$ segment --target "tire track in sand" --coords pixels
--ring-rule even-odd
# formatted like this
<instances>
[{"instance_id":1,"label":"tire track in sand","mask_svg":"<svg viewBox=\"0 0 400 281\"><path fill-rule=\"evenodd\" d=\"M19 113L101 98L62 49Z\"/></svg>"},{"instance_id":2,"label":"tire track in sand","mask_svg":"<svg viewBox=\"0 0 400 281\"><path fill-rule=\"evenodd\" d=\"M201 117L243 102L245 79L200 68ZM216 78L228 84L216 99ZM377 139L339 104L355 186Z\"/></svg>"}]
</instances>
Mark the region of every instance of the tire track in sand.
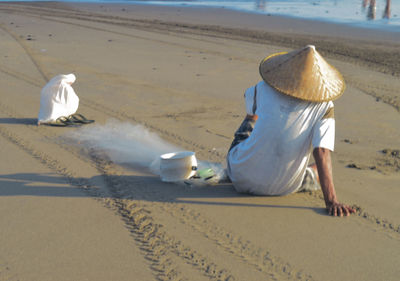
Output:
<instances>
[{"instance_id":1,"label":"tire track in sand","mask_svg":"<svg viewBox=\"0 0 400 281\"><path fill-rule=\"evenodd\" d=\"M185 205L169 202L168 198L161 199L162 203L157 204L145 203L154 201L163 197L161 193L156 194L150 190L152 184L136 178L134 182L126 180L117 172L118 166L95 152L90 155L99 166L99 169L104 171L103 176L113 191L114 196L121 198L118 202L117 207L120 214L124 217L126 222L135 232L139 227L139 234L149 225L149 232L154 231L154 227L161 230L163 229L153 225L154 219L149 216L149 211L166 214L175 219L179 224L190 229L199 234L213 247L217 247L225 252L226 255L233 257L239 260L244 264L264 274L266 278L274 280L314 280L312 276L301 269L295 267L288 262L281 258L273 255L269 250L261 248L255 245L250 241L236 235L230 230L224 229L200 213ZM168 238L169 244L165 246L176 255L184 259L189 263L197 267L207 276L213 279L220 280L222 273L226 273L229 271L223 270L218 270L219 268L215 263L207 261L195 250L183 245L181 241ZM135 216L129 216L129 211L136 213L138 208L141 210L138 212L139 220L139 226L137 224ZM235 280L232 274L228 279L221 280ZM135 189L127 188L130 185L134 185ZM134 198L136 202L132 202L129 198ZM146 207L147 204L153 205L151 208ZM144 229L141 223L146 226ZM161 235L166 236L165 232Z\"/></svg>"},{"instance_id":2,"label":"tire track in sand","mask_svg":"<svg viewBox=\"0 0 400 281\"><path fill-rule=\"evenodd\" d=\"M183 219L183 223L188 225L197 231L201 232L204 236L213 241L221 247L235 255L242 258L251 265L262 271L267 273L272 270L281 274L283 273L289 276L295 276L303 281L303 276L307 276L302 271L294 272L290 264L284 262L278 258L272 256L269 251L255 248L251 243L243 241L240 237L236 237L230 232L222 229L215 225L213 225L198 213L194 213L194 211L187 208L181 209L173 204L171 208L163 206L162 210L167 212L171 215L178 218ZM363 211L359 211L358 215L370 221L378 224L384 228L395 230L393 225L384 220L379 219ZM140 233L144 228L142 222L135 222L135 217L129 216L127 223L131 228L133 219L135 233ZM126 202L118 202L112 205L116 206L122 216L126 217L127 210L132 208L131 203L126 209ZM0 107L2 112L6 112L8 116L19 117L18 113L4 105ZM166 278L171 278L171 275L176 276L176 271L172 270L166 275L160 274ZM154 266L158 271L166 266L157 262ZM37 133L39 127L33 126L28 127ZM320 194L314 192L314 196L321 200ZM153 253L148 249L145 251L150 252L151 259L154 260ZM68 147L59 143L62 149L67 149ZM170 263L170 259L163 259L166 263ZM116 184L121 186L121 184L116 178ZM102 162L98 157L95 163ZM197 264L199 259L197 257L194 262ZM145 209L142 211L147 214L148 210ZM77 151L71 151L76 155ZM105 176L111 176L107 172ZM140 240L143 243L148 240ZM31 80L27 78L27 83ZM101 111L104 112L104 107ZM159 252L159 249L154 250ZM70 176L70 174L63 174ZM118 112L114 112L116 115Z\"/></svg>"},{"instance_id":3,"label":"tire track in sand","mask_svg":"<svg viewBox=\"0 0 400 281\"><path fill-rule=\"evenodd\" d=\"M0 28L12 37L24 51L25 53L32 63L36 68L43 79L46 83L50 80L49 79L48 77L45 73L42 67L34 57L34 55L29 46L25 44L25 42L16 34L12 31L5 25L1 23L0 24Z\"/></svg>"},{"instance_id":4,"label":"tire track in sand","mask_svg":"<svg viewBox=\"0 0 400 281\"><path fill-rule=\"evenodd\" d=\"M134 205L127 205L127 203L123 201L114 201L112 205L117 208L121 215L126 214L124 215L128 217L128 225L132 226L136 233L139 233L141 237L136 238L143 244L149 245L149 242L151 245L149 246L154 246L155 244L160 245L166 242L158 242L154 244L151 244L149 239L145 238L145 240L141 239L142 236L151 237L155 232L158 233L158 229L156 223L155 225L148 216L145 220L141 218L146 216L147 211L138 205L132 206ZM202 269L206 274L210 274L212 272L210 276L214 278L214 279L218 279L220 275L215 274L216 270L210 270L209 264L205 263L205 267L197 266ZM173 242L164 244L164 246L167 245L165 248L170 249L179 248L177 244ZM176 277L178 275L172 270L168 273L163 273L165 278L171 278L172 276ZM123 119L128 118L133 120L136 122L134 116L131 117L118 113L118 111L114 111L114 115L120 115ZM131 216L132 210L137 210L138 208L145 211L136 211L140 215L136 222L134 215L136 212ZM175 250L175 254L185 257L185 254L182 254L182 250L186 249L185 247L179 250ZM39 71L38 64L34 63L38 70L41 74L44 79L47 79L43 71ZM150 247L151 255L160 250L153 247ZM170 266L164 266L171 261L167 259L164 263L164 265L161 265L161 268L170 268ZM159 261L155 263L155 268L160 268L160 264L163 264L163 263ZM192 258L186 258L195 264L199 263L193 260ZM150 230L147 236L146 234L145 236L144 231L149 228ZM219 231L218 231L212 235L216 236L220 236ZM174 135L173 137L176 142L175 136L179 141L179 136ZM105 106L100 105L96 105L98 109ZM32 61L34 59L32 55L28 54ZM130 213L127 216L126 213L129 209ZM9 136L9 140L14 138ZM170 237L166 239L170 242ZM186 144L193 145L190 142ZM191 216L186 214L187 218ZM161 133L163 131L157 130ZM195 228L199 226L194 225ZM161 233L160 236L164 236ZM220 270L220 273L224 271ZM163 271L168 271L167 269ZM1 135L4 137L4 134ZM197 257L196 260L199 260ZM108 176L110 175L106 175L106 177ZM201 256L200 260L202 260ZM109 110L113 111L112 109ZM7 134L6 135L7 138Z\"/></svg>"},{"instance_id":5,"label":"tire track in sand","mask_svg":"<svg viewBox=\"0 0 400 281\"><path fill-rule=\"evenodd\" d=\"M281 258L275 256L268 250L260 248L243 238L236 235L231 231L222 228L200 213L186 206L171 202L159 192L155 194L152 190L151 183L136 178L134 182L127 180L117 172L118 166L110 161L106 161L100 154L100 158L95 152L91 156L104 172L103 176L108 183L108 186L113 188L114 195L121 198L117 206L122 216L126 217L128 212L132 207L135 214L138 207L141 210L139 220L143 219L143 223L146 227L149 225L149 232L153 231L155 227L153 224L154 219L144 219L144 217L149 217L148 211L152 210L153 212L166 214L171 217L182 226L200 234L206 242L208 247L217 247L228 256L263 274L267 280L314 280L312 276L300 269L296 268ZM227 270L220 270L216 264L206 259L196 250L184 245L181 241L168 238L169 245L165 246L173 253L199 269L207 276L220 281L223 273L226 278ZM135 217L128 217L126 222L133 227L135 231L143 226L131 224L136 224ZM221 280L235 280L234 275L231 275L226 279ZM159 200L164 203L152 204L151 202ZM135 198L137 202L133 202L126 198ZM135 185L134 189L126 188L130 185ZM151 204L151 209L145 206ZM165 232L161 235L166 236Z\"/></svg>"},{"instance_id":6,"label":"tire track in sand","mask_svg":"<svg viewBox=\"0 0 400 281\"><path fill-rule=\"evenodd\" d=\"M0 137L15 145L20 149L57 174L63 176L69 184L82 190L107 207L118 207L121 215L123 210L119 203L118 199L107 197L102 193L98 191L98 186L93 185L89 179L76 177L76 175L58 160L38 150L28 141L6 129L0 126ZM183 280L179 277L179 273L174 269L174 265L170 263L168 259L161 255L162 253L159 248L159 244L164 245L165 243L162 237L151 235L152 239L157 239L159 242L155 244L148 244L146 241L150 239L150 235L147 235L145 240L135 237L135 239L144 256L147 257L150 255L154 257L150 260L149 258L146 258L152 262L151 270L158 279L163 281L166 280ZM145 234L142 216L138 213L140 219L136 218L134 226L138 234ZM143 213L149 213L145 209ZM14 280L12 279L4 279L7 280Z\"/></svg>"},{"instance_id":7,"label":"tire track in sand","mask_svg":"<svg viewBox=\"0 0 400 281\"><path fill-rule=\"evenodd\" d=\"M25 82L29 84L38 87L39 89L44 85L41 83L37 82L37 80L22 73L11 69L3 65L0 65L0 72L2 72L7 75L17 79L19 80L23 80Z\"/></svg>"},{"instance_id":8,"label":"tire track in sand","mask_svg":"<svg viewBox=\"0 0 400 281\"><path fill-rule=\"evenodd\" d=\"M89 25L77 22L72 22L65 19L75 20L88 23L95 23L106 24L125 27L131 27L140 30L165 35L165 29L154 29L153 22L150 23L145 20L138 20L134 19L98 14L89 13L73 10L72 11L59 9L46 9L34 7L28 11L25 9L19 9L0 6L0 10L11 12L43 20L65 24L93 30L100 31L126 37L139 39L167 45L180 47L197 52L204 52L204 50L199 48L172 41L168 41L160 39L149 38L145 36L135 35L127 33ZM211 50L206 50L207 54L215 55L226 58L246 62L258 63L258 61L236 56L227 55L222 52ZM192 40L205 41L204 39L200 39L190 36L192 33L184 33ZM181 38L185 38L182 33L176 32L171 35ZM212 41L208 43L216 43Z\"/></svg>"},{"instance_id":9,"label":"tire track in sand","mask_svg":"<svg viewBox=\"0 0 400 281\"><path fill-rule=\"evenodd\" d=\"M86 179L77 177L75 173L66 166L62 164L59 160L41 151L33 146L30 142L7 129L0 125L0 136L11 143L15 145L45 166L59 175L63 176L67 181L71 185L82 188L85 190L91 190L92 195L97 195L92 188L93 187L90 182Z\"/></svg>"},{"instance_id":10,"label":"tire track in sand","mask_svg":"<svg viewBox=\"0 0 400 281\"><path fill-rule=\"evenodd\" d=\"M151 39L143 36L139 36L110 30L103 28L95 27L83 24L70 22L65 20L56 19L53 17L60 17L79 20L81 21L132 27L137 29L164 34L165 29L177 33L182 37L182 33L180 29L178 31L173 28L188 29L192 31L193 27L189 25L156 21L144 20L105 15L101 14L87 13L80 11L69 9L37 7L28 5L29 11L22 7L25 5L19 5L15 7L0 7L0 10L21 14L45 20L67 24L104 32L161 43L171 45L182 47L196 51L205 51L202 49L195 48L174 42L169 42L159 39ZM364 93L374 97L386 104L393 107L400 112L400 100L397 96L382 94L379 89L369 89L357 82L349 80L350 84ZM241 57L226 55L222 53L207 49L206 53L246 62L258 63L258 61ZM18 40L25 49L29 52L29 47L14 34L13 37ZM214 37L210 34L202 32L197 35L209 36ZM4 24L3 29L5 28L10 31ZM210 28L206 28L206 31L210 31ZM199 32L198 28L195 28L196 31ZM46 77L42 71L42 76Z\"/></svg>"},{"instance_id":11,"label":"tire track in sand","mask_svg":"<svg viewBox=\"0 0 400 281\"><path fill-rule=\"evenodd\" d=\"M118 199L112 197L113 193L111 193L111 198L108 194L111 190L107 180L107 191L105 194L103 189L96 185L96 182L92 183L90 179L82 178L79 177L59 160L39 150L31 143L24 138L0 125L0 137L13 144L39 162L57 174L63 176L69 184L82 190L106 207L119 210L119 214L124 218L123 209L119 203ZM159 243L149 245L142 239L138 236L143 230L143 221L135 221L137 224L135 230L135 239L143 255L152 263L150 268L160 281L172 280L176 281L181 280L190 280L186 278L183 278L170 261L165 255L163 256L159 245L165 245L165 242L157 236L152 235L153 239L158 239ZM0 103L0 111L11 117L16 117L19 115L7 106ZM55 143L62 149L72 153L75 156L85 158L76 150L72 150L67 146L56 141ZM38 130L38 126L26 126L32 131L36 132L47 138L48 133L44 134L43 131ZM106 163L105 159L92 162L90 158L86 158L86 163L98 168L98 162ZM151 213L147 210L143 210L144 214ZM152 217L146 217L147 222ZM131 227L133 224L126 224ZM102 176L107 178L107 174ZM145 238L150 240L150 237ZM149 256L153 257L150 260Z\"/></svg>"},{"instance_id":12,"label":"tire track in sand","mask_svg":"<svg viewBox=\"0 0 400 281\"><path fill-rule=\"evenodd\" d=\"M124 187L128 184L132 185L132 182L128 183L122 180L116 166L95 153L90 156L99 165L99 169L103 171L103 176L109 187L117 199L110 202L110 203L124 219L125 222L137 240L143 244L143 248L147 253L146 258L152 261L156 261L155 264L159 268L158 261L161 257L167 261L173 260L172 255L178 258L183 262L189 265L211 280L220 280L229 281L238 280L235 276L212 260L212 258L206 257L197 250L185 244L180 240L164 231L163 227L154 220L150 213L156 211L153 207L149 207L142 198L143 195L149 187L145 181L137 180L134 182L135 188L128 190ZM136 200L126 198L126 197L135 198ZM162 205L166 203L157 203ZM164 278L169 276L160 276Z\"/></svg>"},{"instance_id":13,"label":"tire track in sand","mask_svg":"<svg viewBox=\"0 0 400 281\"><path fill-rule=\"evenodd\" d=\"M193 149L194 148L203 152L210 159L214 158L219 160L223 157L226 157L222 153L212 150L212 148L196 143L174 133L169 132L158 127L147 123L135 117L111 108L105 105L95 102L89 101L91 102L85 102L85 106L97 111L106 113L108 115L119 120L130 120L136 123L141 124L161 135L164 139L169 140L176 144ZM369 212L363 206L354 206L357 211L357 215L380 229L400 235L400 224L396 224L387 219L375 215ZM310 197L316 199L314 202L320 202L323 198L321 192L310 192Z\"/></svg>"},{"instance_id":14,"label":"tire track in sand","mask_svg":"<svg viewBox=\"0 0 400 281\"><path fill-rule=\"evenodd\" d=\"M129 120L143 125L160 134L162 137L175 143L186 147L195 148L201 151L210 158L216 159L218 160L225 157L222 153L212 150L212 148L196 143L181 136L145 122L135 117L111 108L99 103L82 98L81 100L84 105L96 111L101 112L120 120ZM354 206L357 210L357 215L363 219L383 230L393 232L400 235L400 225L396 224L385 218L374 215L361 206ZM22 80L33 85L38 86L34 79L22 74L3 67L0 70L5 73ZM320 200L322 199L322 195L318 193L314 193L312 196ZM31 60L35 60L34 56L30 55ZM83 156L79 154L80 158L83 160ZM38 65L38 62L33 65Z\"/></svg>"},{"instance_id":15,"label":"tire track in sand","mask_svg":"<svg viewBox=\"0 0 400 281\"><path fill-rule=\"evenodd\" d=\"M195 250L185 245L180 241L166 234L159 226L149 214L152 209L145 208L141 204L134 201L120 198L124 190L120 188L124 185L112 168L114 164L103 156L102 157L94 156L95 152L91 151L92 160L89 164L95 166L101 171L107 185L108 191L111 191L112 197L104 199L106 206L111 207L120 214L131 231L136 241L139 242L141 249L145 251L145 257L152 262L152 269L156 271L157 275L160 280L181 280L182 278L177 270L171 267L173 258L169 257L171 253L179 257L192 266L213 280L236 280L227 270L221 269L216 263L205 258ZM0 126L0 135L21 148L35 158L57 173L68 178L69 184L79 187L84 187L87 192L93 189L92 196L100 196L95 192L96 188L87 180L77 180L75 174L64 166L58 160L54 159L48 155L35 150L29 143L8 131L4 129ZM269 271L273 267L263 268L261 271L269 275L276 275L280 269L289 274L284 279L290 280L291 272L287 272L289 267L287 263L278 264L279 259L270 259L274 261L275 271ZM11 117L17 117L20 115L11 108L0 103L0 111ZM227 246L237 245L232 249L238 250L229 253L235 253L237 257L243 257L243 251L238 252L241 248L245 248L241 243L237 244L224 243L224 248L228 250ZM68 147L56 141L60 149L66 150L70 152L81 159L82 155L78 151L69 149ZM39 127L35 126L27 126L30 130L45 136ZM215 236L203 231L203 235L215 243ZM143 189L138 192L130 192L130 196L136 198L141 196ZM164 206L160 209L166 211L170 208ZM211 225L211 229L218 229L217 225ZM242 260L248 264L249 257ZM169 214L176 217L173 212L168 211ZM140 181L134 185L141 185ZM251 261L248 265L255 265ZM200 221L204 222L207 220L201 219ZM187 225L187 219L183 225ZM301 280L313 280L309 278ZM195 230L200 232L201 228ZM295 275L299 278L300 274ZM219 236L223 237L225 233ZM260 270L261 266L256 269Z\"/></svg>"},{"instance_id":16,"label":"tire track in sand","mask_svg":"<svg viewBox=\"0 0 400 281\"><path fill-rule=\"evenodd\" d=\"M125 202L117 198L103 198L104 205L116 209L126 222L127 226L131 228L134 237L145 257L152 263L151 268L159 280L191 280L183 277L176 269L172 259L168 257L170 252L185 260L193 260L201 262L187 262L201 271L212 280L236 280L227 270L221 269L214 263L209 261L190 248L183 245L180 241L168 236L164 233L158 231L158 225L152 221L151 217L147 215L151 211L138 207L131 203L127 209ZM53 171L58 174L64 176L71 185L82 188L93 196L98 198L99 196L104 197L96 192L89 192L95 189L90 180L77 178L75 174L65 166L58 160L38 150L28 141L0 125L0 136L17 146L24 151ZM32 79L25 75L21 75L17 72L6 69L4 73L33 85ZM18 117L18 113L6 105L0 104L0 110L12 118ZM113 191L110 179L110 175L104 172L103 176L106 180L109 191ZM38 127L27 127L49 139L48 134L43 135L43 131L39 130ZM52 139L60 148L72 152L65 145ZM97 167L101 160L90 161ZM76 151L72 151L75 156L77 156Z\"/></svg>"},{"instance_id":17,"label":"tire track in sand","mask_svg":"<svg viewBox=\"0 0 400 281\"><path fill-rule=\"evenodd\" d=\"M140 247L145 253L145 257L152 262L151 268L156 272L158 280L191 280L182 277L178 271L173 268L172 258L167 257L172 253L181 258L194 267L213 280L235 280L235 278L224 269L219 269L219 266L196 253L196 251L184 245L178 240L172 237L167 237L165 233L158 231L159 227L148 214L150 211L136 205L130 201L123 201L119 199L108 198L104 199L106 206L114 208L123 217L125 222L134 234L135 241L139 242ZM76 176L58 161L46 154L40 152L35 149L27 142L16 135L5 129L0 126L0 135L7 140L16 145L55 172L68 178L69 183L75 186L87 188L93 187L89 180L76 180ZM49 137L48 129L44 135L42 128L35 126L26 126L30 130L40 134L59 145L60 148L68 151L80 158L83 157L76 150L72 150L55 139L57 136L53 134L54 138ZM11 118L18 118L20 115L14 110L8 106L0 103L0 111L4 113ZM107 173L102 173L106 181L110 191L115 184L120 185L118 179ZM99 163L108 163L105 159L96 158L95 160L89 162L98 168ZM23 76L19 79L28 83L32 84L32 80ZM18 73L14 71L12 77L18 77ZM118 197L118 192L113 194ZM91 194L97 197L98 194ZM117 180L114 184L112 180ZM111 163L106 164L108 167ZM129 205L127 209L127 202Z\"/></svg>"},{"instance_id":18,"label":"tire track in sand","mask_svg":"<svg viewBox=\"0 0 400 281\"><path fill-rule=\"evenodd\" d=\"M104 206L109 207L111 202L113 206L117 206L113 198L104 199L105 197L104 193L99 193L98 188L87 179L83 178L79 178L69 169L58 160L37 149L28 141L0 125L0 136L7 141L15 145L45 166L56 173L66 178L67 182L71 185L80 188L96 199L102 202ZM161 256L153 255L155 257L151 259L152 264L151 269L159 280L182 280L172 264L166 259ZM24 47L17 36L9 35L19 44L35 66L46 82L49 80L42 69L36 61L33 54L29 51L29 47ZM29 77L18 72L2 67L1 71L6 74L35 86L40 86ZM18 117L16 111L7 106L0 103L0 110L12 118ZM139 243L139 247L146 255L158 251L157 245L153 244L146 249L145 245ZM61 149L71 152L77 157L84 158L74 150L67 149L68 146L62 144L52 139ZM45 138L49 138L48 133L45 135L36 127L28 127L35 131L42 134ZM14 280L7 277L7 281ZM8 33L8 29L1 28L4 30ZM142 241L139 239L135 239L138 242ZM94 163L90 161L91 165Z\"/></svg>"},{"instance_id":19,"label":"tire track in sand","mask_svg":"<svg viewBox=\"0 0 400 281\"><path fill-rule=\"evenodd\" d=\"M141 249L145 251L145 257L152 262L152 269L157 272L157 278L160 280L183 280L178 271L173 268L172 258L167 256L172 253L200 271L206 276L213 280L236 280L227 270L221 268L215 263L204 257L180 241L160 231L159 227L149 215L150 211L138 204L128 200L107 198L105 201L107 206L110 206L117 210L124 220L127 225L135 235L135 239L140 245ZM74 173L61 165L59 161L37 151L30 145L16 135L4 129L0 125L0 134L9 141L18 146L45 165L57 173L67 177L70 184L81 187L93 187L89 181L76 181ZM103 176L106 180L108 189L115 188L113 195L117 198L119 197L119 191L115 186L121 186L120 180L110 172L103 172ZM0 111L11 117L15 118L20 116L16 111L7 106L0 103ZM98 166L101 162L107 167L111 167L112 163L108 162L103 158L97 158L89 163ZM61 149L65 149L74 154L74 156L81 157L77 151L68 149L68 147L56 141L55 142ZM36 126L28 126L30 130L43 135L43 131ZM51 140L53 139L48 136L48 131L44 136ZM32 79L27 79L26 82L30 83ZM162 236L165 241L161 239L157 236ZM26 79L25 76L20 79Z\"/></svg>"},{"instance_id":20,"label":"tire track in sand","mask_svg":"<svg viewBox=\"0 0 400 281\"><path fill-rule=\"evenodd\" d=\"M191 209L186 206L181 206L170 202L168 206L165 205L161 206L161 211L165 212L176 218L180 219L182 223L188 225L196 231L203 234L207 239L215 243L216 246L233 255L245 262L259 271L272 275L279 280L285 279L290 280L314 280L312 276L301 269L296 268L288 262L281 258L275 255L269 250L258 247L251 242L242 237L235 235L232 231L227 230L212 222L200 213Z\"/></svg>"}]
</instances>

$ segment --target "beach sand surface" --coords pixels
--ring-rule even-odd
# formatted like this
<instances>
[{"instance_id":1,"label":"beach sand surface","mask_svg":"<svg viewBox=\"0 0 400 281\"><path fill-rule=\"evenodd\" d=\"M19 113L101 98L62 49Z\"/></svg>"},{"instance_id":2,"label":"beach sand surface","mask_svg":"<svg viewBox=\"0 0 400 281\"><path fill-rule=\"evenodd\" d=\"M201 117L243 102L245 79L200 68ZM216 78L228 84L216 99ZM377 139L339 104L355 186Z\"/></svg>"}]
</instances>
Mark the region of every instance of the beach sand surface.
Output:
<instances>
[{"instance_id":1,"label":"beach sand surface","mask_svg":"<svg viewBox=\"0 0 400 281\"><path fill-rule=\"evenodd\" d=\"M334 280L397 280L400 275L400 144L400 59L398 34L337 26L285 18L253 16L225 10L128 5L38 3L0 3L0 211L0 280ZM334 180L339 200L356 207L357 213L349 218L334 218L327 215L320 191L294 194L283 197L258 197L236 193L231 184L193 185L166 183L148 171L108 151L71 139L71 135L84 135L86 128L119 128L128 135L130 126L140 125L174 146L195 152L199 160L223 163L234 132L244 117L244 90L259 81L258 64L266 56L275 52L291 50L307 44L315 44L328 61L342 72L347 83L345 95L335 102L336 145L333 157ZM73 86L80 99L79 112L97 122L84 128L36 126L41 89L54 75L75 73L77 80Z\"/></svg>"}]
</instances>

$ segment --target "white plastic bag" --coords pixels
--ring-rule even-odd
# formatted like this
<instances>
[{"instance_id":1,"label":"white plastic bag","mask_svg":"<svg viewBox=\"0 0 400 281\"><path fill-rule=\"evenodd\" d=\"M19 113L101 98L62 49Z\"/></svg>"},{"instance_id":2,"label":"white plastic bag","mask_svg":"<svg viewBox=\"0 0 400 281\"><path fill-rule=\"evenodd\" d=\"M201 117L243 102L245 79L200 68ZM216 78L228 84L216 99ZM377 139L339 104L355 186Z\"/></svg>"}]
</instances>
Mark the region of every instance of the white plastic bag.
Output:
<instances>
[{"instance_id":1,"label":"white plastic bag","mask_svg":"<svg viewBox=\"0 0 400 281\"><path fill-rule=\"evenodd\" d=\"M40 108L38 118L38 124L42 123L46 123L56 121L56 119L62 116L68 116L75 113L77 111L79 104L79 99L71 85L75 82L76 78L74 74L69 74L67 75L58 75L50 80L41 91Z\"/></svg>"}]
</instances>

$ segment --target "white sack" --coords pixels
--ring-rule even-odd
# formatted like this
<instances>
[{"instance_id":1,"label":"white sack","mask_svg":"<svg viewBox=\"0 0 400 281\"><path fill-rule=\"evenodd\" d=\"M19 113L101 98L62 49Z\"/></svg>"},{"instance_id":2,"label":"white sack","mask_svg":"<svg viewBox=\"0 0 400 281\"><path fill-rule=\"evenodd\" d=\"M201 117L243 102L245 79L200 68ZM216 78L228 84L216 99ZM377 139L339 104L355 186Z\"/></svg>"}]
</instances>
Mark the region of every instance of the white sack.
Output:
<instances>
[{"instance_id":1,"label":"white sack","mask_svg":"<svg viewBox=\"0 0 400 281\"><path fill-rule=\"evenodd\" d=\"M51 79L45 86L41 91L40 108L38 118L38 122L42 123L51 122L62 116L68 116L75 113L77 111L79 104L79 99L75 92L71 86L75 82L76 78L74 74L69 74L67 75L59 75Z\"/></svg>"}]
</instances>

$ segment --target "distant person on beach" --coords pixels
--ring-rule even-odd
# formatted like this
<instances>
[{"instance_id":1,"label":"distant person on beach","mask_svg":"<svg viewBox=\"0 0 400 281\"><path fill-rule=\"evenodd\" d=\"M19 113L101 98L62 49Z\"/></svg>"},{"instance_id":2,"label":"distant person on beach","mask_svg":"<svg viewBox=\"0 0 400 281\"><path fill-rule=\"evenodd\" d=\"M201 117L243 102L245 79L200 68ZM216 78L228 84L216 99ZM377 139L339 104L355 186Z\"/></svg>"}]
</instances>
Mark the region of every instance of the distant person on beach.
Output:
<instances>
[{"instance_id":1,"label":"distant person on beach","mask_svg":"<svg viewBox=\"0 0 400 281\"><path fill-rule=\"evenodd\" d=\"M261 62L259 70L263 81L246 90L245 99L247 116L237 131L227 156L227 172L235 188L239 192L262 195L280 196L304 190L315 190L321 187L329 214L335 216L347 216L356 211L350 207L340 203L337 199L333 182L331 158L330 152L334 150L335 125L333 100L339 98L344 92L345 84L341 74L324 60L316 50L314 46L309 46L287 53L274 54L266 58ZM307 166L312 152L316 164Z\"/></svg>"},{"instance_id":2,"label":"distant person on beach","mask_svg":"<svg viewBox=\"0 0 400 281\"><path fill-rule=\"evenodd\" d=\"M367 13L367 19L372 20L374 20L376 17L376 0L363 0L363 8L365 9L369 3L369 5Z\"/></svg>"},{"instance_id":3,"label":"distant person on beach","mask_svg":"<svg viewBox=\"0 0 400 281\"><path fill-rule=\"evenodd\" d=\"M390 17L391 9L390 5L391 7L391 0L387 0L386 2L386 6L384 11L383 18L389 19Z\"/></svg>"},{"instance_id":4,"label":"distant person on beach","mask_svg":"<svg viewBox=\"0 0 400 281\"><path fill-rule=\"evenodd\" d=\"M362 5L363 8L365 9L368 5L369 4L367 15L367 19L372 20L374 20L376 17L376 0L363 0ZM383 15L382 17L388 19L390 18L391 8L391 0L386 0L386 4Z\"/></svg>"},{"instance_id":5,"label":"distant person on beach","mask_svg":"<svg viewBox=\"0 0 400 281\"><path fill-rule=\"evenodd\" d=\"M256 0L255 3L256 10L263 11L265 11L266 5L266 0Z\"/></svg>"}]
</instances>

